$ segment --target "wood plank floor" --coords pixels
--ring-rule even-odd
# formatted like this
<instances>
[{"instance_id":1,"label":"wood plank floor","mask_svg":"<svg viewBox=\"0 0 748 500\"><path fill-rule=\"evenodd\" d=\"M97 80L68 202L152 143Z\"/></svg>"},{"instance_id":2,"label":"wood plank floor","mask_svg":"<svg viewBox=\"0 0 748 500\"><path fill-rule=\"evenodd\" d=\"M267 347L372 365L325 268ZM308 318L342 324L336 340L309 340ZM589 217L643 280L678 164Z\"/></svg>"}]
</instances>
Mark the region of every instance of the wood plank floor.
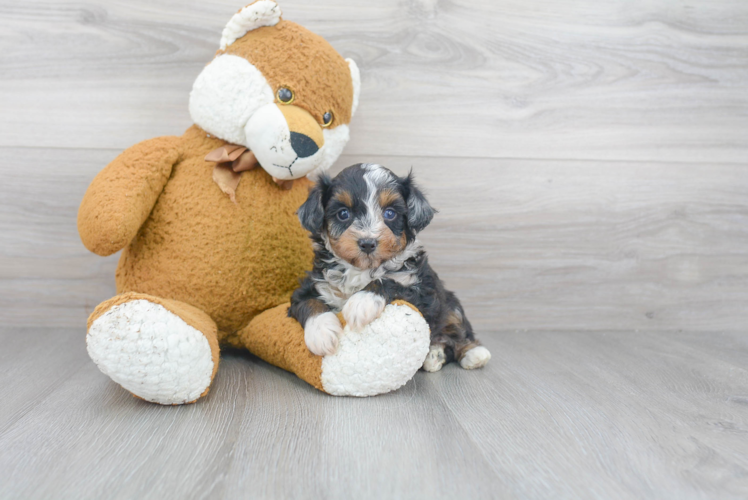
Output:
<instances>
[{"instance_id":1,"label":"wood plank floor","mask_svg":"<svg viewBox=\"0 0 748 500\"><path fill-rule=\"evenodd\" d=\"M420 373L401 391L369 399L334 398L321 394L294 377L241 352L225 352L215 385L206 400L184 407L158 407L134 399L98 371L85 352L85 319L96 305L113 294L117 256L98 258L82 248L75 226L77 206L91 178L126 147L155 136L179 134L191 124L186 105L193 80L215 52L223 26L243 0L0 0L0 499L171 498L480 498L745 499L748 491L748 2L737 0L550 1L546 0L279 0L285 16L326 37L344 56L355 58L362 72L362 101L351 127L351 141L333 171L361 161L381 162L401 174L412 167L440 214L422 235L438 273L457 294L494 357L486 369L469 373L451 365L438 374Z\"/></svg>"},{"instance_id":2,"label":"wood plank floor","mask_svg":"<svg viewBox=\"0 0 748 500\"><path fill-rule=\"evenodd\" d=\"M469 373L452 364L436 375L421 372L405 387L394 393L367 399L328 397L287 373L241 352L226 352L210 396L194 405L167 408L138 401L98 371L87 357L80 329L1 329L0 401L0 498L274 498L526 498L735 499L748 497L748 337L732 333L594 332L495 332L484 339L495 356L486 369Z\"/></svg>"}]
</instances>

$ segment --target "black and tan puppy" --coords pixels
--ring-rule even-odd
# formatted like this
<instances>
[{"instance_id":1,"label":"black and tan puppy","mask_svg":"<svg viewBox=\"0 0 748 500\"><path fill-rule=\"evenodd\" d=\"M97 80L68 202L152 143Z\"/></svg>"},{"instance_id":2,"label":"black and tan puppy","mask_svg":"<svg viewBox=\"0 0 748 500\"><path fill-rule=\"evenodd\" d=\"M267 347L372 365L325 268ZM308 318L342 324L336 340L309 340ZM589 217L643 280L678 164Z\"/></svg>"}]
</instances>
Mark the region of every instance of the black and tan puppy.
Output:
<instances>
[{"instance_id":1,"label":"black and tan puppy","mask_svg":"<svg viewBox=\"0 0 748 500\"><path fill-rule=\"evenodd\" d=\"M384 167L374 164L358 164L347 168L334 178L322 176L298 212L302 224L311 234L315 251L313 269L292 296L289 314L304 326L306 343L311 352L320 355L333 354L336 350L342 327L335 313L340 311L351 328L360 329L379 317L387 304L396 299L402 299L417 307L429 324L431 331L431 348L422 368L428 371L438 371L445 363L456 360L465 369L484 367L490 358L490 352L476 340L471 326L457 297L446 289L429 264L426 253L416 235L430 223L435 211L414 184L411 176L400 178Z\"/></svg>"}]
</instances>

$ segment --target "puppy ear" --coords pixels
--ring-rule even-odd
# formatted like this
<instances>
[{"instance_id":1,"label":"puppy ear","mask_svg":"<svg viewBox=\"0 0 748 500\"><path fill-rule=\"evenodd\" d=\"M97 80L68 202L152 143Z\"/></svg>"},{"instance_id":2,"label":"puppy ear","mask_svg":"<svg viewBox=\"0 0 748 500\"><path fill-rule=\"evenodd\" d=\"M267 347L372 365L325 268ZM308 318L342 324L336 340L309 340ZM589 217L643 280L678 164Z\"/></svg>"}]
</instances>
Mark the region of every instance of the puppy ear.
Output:
<instances>
[{"instance_id":1,"label":"puppy ear","mask_svg":"<svg viewBox=\"0 0 748 500\"><path fill-rule=\"evenodd\" d=\"M414 184L412 170L403 182L405 190L408 213L408 225L415 233L419 232L425 228L431 221L437 211L432 207L418 187Z\"/></svg>"},{"instance_id":2,"label":"puppy ear","mask_svg":"<svg viewBox=\"0 0 748 500\"><path fill-rule=\"evenodd\" d=\"M325 210L324 205L331 182L330 177L325 174L321 174L315 186L311 189L307 199L298 210L297 214L302 225L305 229L313 234L320 234L324 226Z\"/></svg>"}]
</instances>

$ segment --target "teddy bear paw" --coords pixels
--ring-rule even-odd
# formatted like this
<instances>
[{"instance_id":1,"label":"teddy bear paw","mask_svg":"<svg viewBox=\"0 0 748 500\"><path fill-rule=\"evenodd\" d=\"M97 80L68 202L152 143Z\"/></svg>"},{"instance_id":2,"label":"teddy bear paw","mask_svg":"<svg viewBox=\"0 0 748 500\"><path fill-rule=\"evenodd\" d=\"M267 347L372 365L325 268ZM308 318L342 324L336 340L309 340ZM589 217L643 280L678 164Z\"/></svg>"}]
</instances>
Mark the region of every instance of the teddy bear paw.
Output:
<instances>
[{"instance_id":1,"label":"teddy bear paw","mask_svg":"<svg viewBox=\"0 0 748 500\"><path fill-rule=\"evenodd\" d=\"M418 311L407 305L388 304L378 318L359 330L352 328L350 324L346 325L339 339L339 346L336 353L323 357L322 364L321 381L325 391L330 394L340 396L370 396L393 391L406 384L416 373L423 364L429 350L430 340L430 330L428 324Z\"/></svg>"},{"instance_id":2,"label":"teddy bear paw","mask_svg":"<svg viewBox=\"0 0 748 500\"><path fill-rule=\"evenodd\" d=\"M211 382L214 364L209 343L203 333L184 322L180 317L161 306L146 300L133 300L113 307L93 322L87 334L87 351L102 372L130 392L147 401L163 404L181 404L195 401L206 392Z\"/></svg>"}]
</instances>

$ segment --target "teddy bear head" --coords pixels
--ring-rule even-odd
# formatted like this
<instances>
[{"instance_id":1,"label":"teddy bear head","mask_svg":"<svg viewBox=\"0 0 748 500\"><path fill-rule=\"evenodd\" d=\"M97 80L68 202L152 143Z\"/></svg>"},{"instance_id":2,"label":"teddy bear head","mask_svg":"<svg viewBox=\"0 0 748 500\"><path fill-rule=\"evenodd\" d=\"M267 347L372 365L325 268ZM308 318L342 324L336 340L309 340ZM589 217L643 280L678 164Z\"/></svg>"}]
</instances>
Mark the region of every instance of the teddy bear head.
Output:
<instances>
[{"instance_id":1,"label":"teddy bear head","mask_svg":"<svg viewBox=\"0 0 748 500\"><path fill-rule=\"evenodd\" d=\"M209 134L231 143L247 147L253 152L260 165L273 177L284 180L297 179L313 172L320 172L330 167L340 155L349 138L349 124L358 104L360 81L358 68L352 60L344 58L323 38L296 24L282 19L280 7L273 0L259 0L246 6L233 16L223 31L220 47L213 61L206 66L195 81L190 97L190 113L194 122Z\"/></svg>"}]
</instances>

